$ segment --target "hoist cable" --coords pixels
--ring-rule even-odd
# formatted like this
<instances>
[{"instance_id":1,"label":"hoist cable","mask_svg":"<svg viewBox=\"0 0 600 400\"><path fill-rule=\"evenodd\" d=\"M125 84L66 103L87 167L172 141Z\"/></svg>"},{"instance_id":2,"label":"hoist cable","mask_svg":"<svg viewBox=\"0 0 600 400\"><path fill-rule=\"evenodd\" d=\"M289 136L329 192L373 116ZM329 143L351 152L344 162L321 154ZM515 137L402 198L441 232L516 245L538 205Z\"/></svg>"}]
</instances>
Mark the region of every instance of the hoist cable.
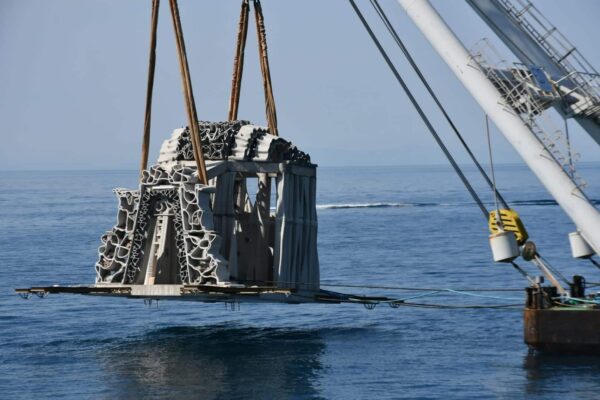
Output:
<instances>
[{"instance_id":1,"label":"hoist cable","mask_svg":"<svg viewBox=\"0 0 600 400\"><path fill-rule=\"evenodd\" d=\"M416 99L402 78L366 20L356 5L354 0L348 0L366 30L396 79L403 89L419 115L443 152L459 177L482 212L487 222L489 213L482 201L452 156Z\"/></svg>"},{"instance_id":2,"label":"hoist cable","mask_svg":"<svg viewBox=\"0 0 600 400\"><path fill-rule=\"evenodd\" d=\"M400 38L396 31L393 27L386 14L378 2L378 0L370 0L372 5L390 34L417 75L446 120L486 182L495 193L495 195L501 202L505 208L510 208L505 200L497 190L494 183L482 167L466 142L458 129L424 76L409 51Z\"/></svg>"}]
</instances>

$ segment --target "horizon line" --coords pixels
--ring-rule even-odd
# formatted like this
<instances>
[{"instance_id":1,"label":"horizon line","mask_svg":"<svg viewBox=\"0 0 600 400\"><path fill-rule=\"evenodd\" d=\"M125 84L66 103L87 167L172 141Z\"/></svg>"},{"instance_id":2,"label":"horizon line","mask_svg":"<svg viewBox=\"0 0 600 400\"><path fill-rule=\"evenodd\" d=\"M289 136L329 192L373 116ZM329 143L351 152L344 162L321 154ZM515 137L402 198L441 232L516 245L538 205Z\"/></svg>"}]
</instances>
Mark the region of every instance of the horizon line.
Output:
<instances>
[{"instance_id":1,"label":"horizon line","mask_svg":"<svg viewBox=\"0 0 600 400\"><path fill-rule=\"evenodd\" d=\"M28 169L0 169L0 172L87 172L127 172L138 171L138 168L62 168ZM322 165L316 164L318 168L374 168L397 167L451 167L451 165L447 163L430 163L426 164L336 164ZM494 163L495 166L526 166L525 162L501 162L499 163ZM600 164L600 161L580 161L578 165ZM473 163L459 163L459 166L464 167L476 167ZM490 166L487 163L484 167Z\"/></svg>"}]
</instances>

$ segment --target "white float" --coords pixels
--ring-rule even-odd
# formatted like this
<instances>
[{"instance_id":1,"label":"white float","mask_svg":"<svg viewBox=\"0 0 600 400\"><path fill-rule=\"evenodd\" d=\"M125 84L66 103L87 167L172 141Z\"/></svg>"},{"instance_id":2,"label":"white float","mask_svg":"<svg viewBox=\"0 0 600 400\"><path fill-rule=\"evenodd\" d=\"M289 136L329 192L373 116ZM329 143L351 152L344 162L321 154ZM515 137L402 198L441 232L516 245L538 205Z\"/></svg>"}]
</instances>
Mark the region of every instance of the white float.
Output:
<instances>
[{"instance_id":1,"label":"white float","mask_svg":"<svg viewBox=\"0 0 600 400\"><path fill-rule=\"evenodd\" d=\"M592 256L596 253L594 251L581 235L579 231L576 231L569 234L569 240L571 248L572 256L575 258L587 258Z\"/></svg>"},{"instance_id":2,"label":"white float","mask_svg":"<svg viewBox=\"0 0 600 400\"><path fill-rule=\"evenodd\" d=\"M518 257L520 253L516 238L513 232L502 231L492 235L490 235L489 240L493 256L494 262L509 262Z\"/></svg>"}]
</instances>

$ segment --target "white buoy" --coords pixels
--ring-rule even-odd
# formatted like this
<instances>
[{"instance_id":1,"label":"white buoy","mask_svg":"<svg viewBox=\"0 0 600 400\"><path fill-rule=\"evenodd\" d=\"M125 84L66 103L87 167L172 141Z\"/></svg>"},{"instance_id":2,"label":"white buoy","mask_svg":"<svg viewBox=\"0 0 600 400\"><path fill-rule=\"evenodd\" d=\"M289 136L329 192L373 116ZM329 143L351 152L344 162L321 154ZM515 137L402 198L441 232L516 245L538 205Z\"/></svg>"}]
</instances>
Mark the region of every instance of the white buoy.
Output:
<instances>
[{"instance_id":1,"label":"white buoy","mask_svg":"<svg viewBox=\"0 0 600 400\"><path fill-rule=\"evenodd\" d=\"M595 254L594 250L591 247L587 242L581 235L579 231L576 231L569 234L569 240L571 248L572 256L575 258L586 258L591 256Z\"/></svg>"},{"instance_id":2,"label":"white buoy","mask_svg":"<svg viewBox=\"0 0 600 400\"><path fill-rule=\"evenodd\" d=\"M495 234L490 235L489 239L494 261L497 262L510 262L520 255L518 244L515 236L513 232L502 231Z\"/></svg>"}]
</instances>

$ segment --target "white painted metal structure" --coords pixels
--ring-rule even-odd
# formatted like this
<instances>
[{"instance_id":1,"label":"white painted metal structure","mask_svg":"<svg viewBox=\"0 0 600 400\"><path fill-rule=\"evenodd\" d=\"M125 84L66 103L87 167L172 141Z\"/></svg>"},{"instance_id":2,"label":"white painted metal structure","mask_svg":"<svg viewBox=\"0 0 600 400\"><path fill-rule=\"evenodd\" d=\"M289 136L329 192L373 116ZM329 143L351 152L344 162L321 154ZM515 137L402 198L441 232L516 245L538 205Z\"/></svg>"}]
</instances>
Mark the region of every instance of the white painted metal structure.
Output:
<instances>
[{"instance_id":1,"label":"white painted metal structure","mask_svg":"<svg viewBox=\"0 0 600 400\"><path fill-rule=\"evenodd\" d=\"M584 239L582 239L580 232L576 231L569 234L569 239L571 247L572 253L573 258L585 258L590 257L594 255L594 251Z\"/></svg>"},{"instance_id":2,"label":"white painted metal structure","mask_svg":"<svg viewBox=\"0 0 600 400\"><path fill-rule=\"evenodd\" d=\"M501 92L497 89L473 60L468 51L429 2L428 0L398 0L399 3L435 49L483 109L545 187L575 224L583 237L590 245L596 253L600 253L600 213L590 202L578 186L555 160L542 143L518 115L505 106L505 100Z\"/></svg>"},{"instance_id":3,"label":"white painted metal structure","mask_svg":"<svg viewBox=\"0 0 600 400\"><path fill-rule=\"evenodd\" d=\"M574 118L596 142L600 144L600 76L596 70L556 27L551 24L529 0L467 0L467 2L515 55L526 65L542 67L563 96L569 100L568 102L556 101L554 105L564 118Z\"/></svg>"}]
</instances>

